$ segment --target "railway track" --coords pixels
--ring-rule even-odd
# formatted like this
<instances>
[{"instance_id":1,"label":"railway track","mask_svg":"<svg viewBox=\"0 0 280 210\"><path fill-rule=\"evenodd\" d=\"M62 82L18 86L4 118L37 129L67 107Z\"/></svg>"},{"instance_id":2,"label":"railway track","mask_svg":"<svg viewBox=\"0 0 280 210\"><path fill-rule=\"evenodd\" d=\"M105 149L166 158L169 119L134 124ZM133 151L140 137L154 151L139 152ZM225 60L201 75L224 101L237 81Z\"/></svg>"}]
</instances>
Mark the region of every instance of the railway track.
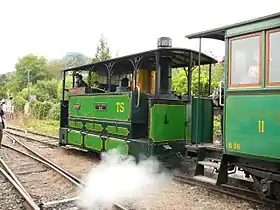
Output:
<instances>
[{"instance_id":1,"label":"railway track","mask_svg":"<svg viewBox=\"0 0 280 210\"><path fill-rule=\"evenodd\" d=\"M0 190L1 188L0 195L1 199L0 203L1 209L32 209L33 206L33 209L39 208L36 203L35 203L31 200L29 200L29 198L13 179L6 171L1 165L0 168Z\"/></svg>"},{"instance_id":2,"label":"railway track","mask_svg":"<svg viewBox=\"0 0 280 210\"><path fill-rule=\"evenodd\" d=\"M242 188L229 185L222 185L218 187L218 186L213 185L201 181L195 180L190 177L186 176L180 176L176 175L178 176L174 176L174 181L179 182L186 184L199 186L224 194L234 197L257 204L259 204L267 206L273 206L273 204L270 204L264 201L260 200L260 198L256 191L246 189L242 189ZM11 134L34 141L38 141L44 144L47 144L51 146L58 146L58 144L53 142L45 139L55 139L57 142L59 138L55 137L46 135L42 135L36 132L28 131L23 130L18 128L8 127L7 131ZM38 140L38 136L41 136L41 140ZM35 138L37 135L37 140Z\"/></svg>"},{"instance_id":3,"label":"railway track","mask_svg":"<svg viewBox=\"0 0 280 210\"><path fill-rule=\"evenodd\" d=\"M70 145L64 146L59 146L58 142L59 138L54 136L44 134L40 134L40 133L28 130L26 130L19 128L8 126L7 126L5 130L8 133L21 138L24 138L31 141L35 141L39 143L43 144L52 148L58 147L63 148L69 150L84 152L88 153L88 151L84 149L75 147Z\"/></svg>"},{"instance_id":4,"label":"railway track","mask_svg":"<svg viewBox=\"0 0 280 210\"><path fill-rule=\"evenodd\" d=\"M238 198L259 204L263 204L263 201L261 201L258 194L254 191L249 190L229 185L226 185L224 184L220 186L219 187L208 183L196 180L190 177L177 175L173 177L175 181L187 184L199 186L204 187L211 190L225 194Z\"/></svg>"},{"instance_id":5,"label":"railway track","mask_svg":"<svg viewBox=\"0 0 280 210\"><path fill-rule=\"evenodd\" d=\"M5 135L14 142L10 144L3 144L4 149L10 151L5 154L11 154L8 158L10 162L4 162L1 158L1 164L4 166L0 168L0 171L14 187L26 202L29 209L53 209L55 207L59 206L59 209L78 209L76 201L80 199L76 197L68 198L61 197L58 195L62 194L59 190L61 183L57 183L63 176L72 186L79 188L85 187L85 183L73 175L63 169L27 146L9 132L5 132ZM126 208L117 203L112 204L113 209L126 210ZM52 173L51 179L49 181L39 173ZM69 191L65 193L68 195L71 194L69 186ZM11 153L15 153L13 159ZM60 178L54 176L55 172L56 176L60 176ZM52 183L55 179L56 183L52 184ZM50 197L52 201L47 201ZM22 161L18 163L17 159ZM37 177L33 175L37 173ZM34 185L36 181L37 186ZM38 184L41 180L42 183ZM56 186L58 189L55 189Z\"/></svg>"}]
</instances>

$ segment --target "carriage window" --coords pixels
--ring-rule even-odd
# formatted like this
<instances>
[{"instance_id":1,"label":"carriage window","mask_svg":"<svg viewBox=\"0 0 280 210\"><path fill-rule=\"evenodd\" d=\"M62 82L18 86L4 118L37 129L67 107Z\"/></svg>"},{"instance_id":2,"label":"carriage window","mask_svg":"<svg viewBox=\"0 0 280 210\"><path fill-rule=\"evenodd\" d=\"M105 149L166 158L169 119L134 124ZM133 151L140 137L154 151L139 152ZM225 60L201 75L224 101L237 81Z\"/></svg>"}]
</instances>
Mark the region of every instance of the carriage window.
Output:
<instances>
[{"instance_id":1,"label":"carriage window","mask_svg":"<svg viewBox=\"0 0 280 210\"><path fill-rule=\"evenodd\" d=\"M268 44L267 42L268 47L267 56L266 62L267 62L268 82L271 85L279 85L280 81L280 70L279 72L280 64L280 30L276 31L268 32L267 36L268 40Z\"/></svg>"},{"instance_id":2,"label":"carriage window","mask_svg":"<svg viewBox=\"0 0 280 210\"><path fill-rule=\"evenodd\" d=\"M259 34L254 36L247 37L245 38L241 38L230 40L230 64L229 68L230 72L230 77L229 86L256 86L260 84L260 58L261 60L260 49L261 49L260 42L261 38Z\"/></svg>"}]
</instances>

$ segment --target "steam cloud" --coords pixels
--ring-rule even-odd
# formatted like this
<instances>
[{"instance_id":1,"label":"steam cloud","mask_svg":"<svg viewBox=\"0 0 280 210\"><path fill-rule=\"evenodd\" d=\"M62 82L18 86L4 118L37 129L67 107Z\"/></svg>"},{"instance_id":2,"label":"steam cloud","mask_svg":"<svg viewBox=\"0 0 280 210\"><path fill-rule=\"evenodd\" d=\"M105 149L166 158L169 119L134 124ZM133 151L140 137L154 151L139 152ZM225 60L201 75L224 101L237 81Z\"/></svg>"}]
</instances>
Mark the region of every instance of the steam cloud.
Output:
<instances>
[{"instance_id":1,"label":"steam cloud","mask_svg":"<svg viewBox=\"0 0 280 210\"><path fill-rule=\"evenodd\" d=\"M100 163L98 166L93 168L86 178L87 185L80 193L80 200L79 204L82 208L89 209L93 209L112 205L112 202L128 202L132 203L138 200L143 200L148 193L156 192L158 189L171 183L173 177L167 171L159 172L160 168L160 163L153 158L146 159L136 164L134 158L130 156L125 159L119 154L117 150L111 150L102 154Z\"/></svg>"}]
</instances>

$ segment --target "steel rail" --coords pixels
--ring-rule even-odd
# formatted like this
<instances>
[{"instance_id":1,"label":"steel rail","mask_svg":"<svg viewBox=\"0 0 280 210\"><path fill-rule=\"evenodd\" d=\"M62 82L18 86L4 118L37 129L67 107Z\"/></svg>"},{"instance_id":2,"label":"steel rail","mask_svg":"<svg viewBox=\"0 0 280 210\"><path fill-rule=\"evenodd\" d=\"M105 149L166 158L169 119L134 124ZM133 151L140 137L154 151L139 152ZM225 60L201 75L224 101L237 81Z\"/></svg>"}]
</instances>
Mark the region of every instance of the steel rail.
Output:
<instances>
[{"instance_id":1,"label":"steel rail","mask_svg":"<svg viewBox=\"0 0 280 210\"><path fill-rule=\"evenodd\" d=\"M23 190L13 179L9 174L5 172L5 170L0 167L0 171L8 180L16 189L19 193L25 200L30 208L33 210L40 210L40 208L30 196L26 194Z\"/></svg>"},{"instance_id":2,"label":"steel rail","mask_svg":"<svg viewBox=\"0 0 280 210\"><path fill-rule=\"evenodd\" d=\"M28 156L48 166L63 176L74 184L80 187L81 188L85 187L86 185L84 182L65 170L55 164L41 155L36 152L21 142L10 134L5 131L4 130L4 135L5 133L7 137L15 141L32 153L38 156L39 158L36 157L12 147L5 144L2 144L3 146L11 149L20 153ZM127 210L126 208L117 203L113 202L113 206L118 209L123 210ZM44 203L41 203L40 206L44 206Z\"/></svg>"},{"instance_id":3,"label":"steel rail","mask_svg":"<svg viewBox=\"0 0 280 210\"><path fill-rule=\"evenodd\" d=\"M45 144L49 146L59 147L59 145L57 144L51 143L44 141L40 140L30 137L27 136L23 134L22 135L20 134L14 133L8 130L5 130L5 132L11 135L13 135L21 138L25 138L29 140L35 141L40 143ZM34 135L43 136L40 134L32 134ZM51 138L53 137L48 137Z\"/></svg>"},{"instance_id":4,"label":"steel rail","mask_svg":"<svg viewBox=\"0 0 280 210\"><path fill-rule=\"evenodd\" d=\"M1 157L0 159L0 162L8 173L18 185L26 194L27 195L30 197L31 197L22 185L21 183L14 174L8 166L4 161L4 159L3 161Z\"/></svg>"},{"instance_id":5,"label":"steel rail","mask_svg":"<svg viewBox=\"0 0 280 210\"><path fill-rule=\"evenodd\" d=\"M68 177L72 179L70 180L74 180L77 183L82 185L85 186L85 183L84 183L76 177L60 167L46 158L36 152L21 142L10 134L7 134L5 131L6 136L20 144L22 146L29 151L37 156L45 162L47 163L58 170L59 171L61 171L58 173L64 174Z\"/></svg>"},{"instance_id":6,"label":"steel rail","mask_svg":"<svg viewBox=\"0 0 280 210\"><path fill-rule=\"evenodd\" d=\"M69 145L65 146L59 146L59 144L57 143L52 143L45 141L39 140L33 137L30 137L23 134L20 134L14 133L8 130L5 130L5 132L9 133L11 135L18 136L16 137L24 138L28 140L34 141L47 145L47 146L56 147L62 148L68 150L73 150L81 152L88 152L88 150L80 148L74 147ZM36 134L34 133L28 132L34 135L43 136L45 135L37 133ZM54 137L48 136L47 136L48 138L52 138ZM14 130L18 130L20 129L16 129ZM23 132L24 134L24 131Z\"/></svg>"},{"instance_id":7,"label":"steel rail","mask_svg":"<svg viewBox=\"0 0 280 210\"><path fill-rule=\"evenodd\" d=\"M58 137L45 134L40 133L33 131L32 131L25 129L18 128L10 126L7 126L6 129L8 129L18 131L25 133L25 132L33 134L42 136L55 139L59 139Z\"/></svg>"},{"instance_id":8,"label":"steel rail","mask_svg":"<svg viewBox=\"0 0 280 210\"><path fill-rule=\"evenodd\" d=\"M3 146L7 148L17 152L21 154L29 157L41 163L57 172L68 180L72 182L74 184L79 186L81 184L78 184L75 180L71 179L69 179L69 177L63 173L61 171L50 164L34 156L22 151L10 146L3 143L2 144Z\"/></svg>"},{"instance_id":9,"label":"steel rail","mask_svg":"<svg viewBox=\"0 0 280 210\"><path fill-rule=\"evenodd\" d=\"M219 186L196 180L190 177L176 175L176 176L173 177L173 180L183 183L193 185L198 185L214 191L222 193L238 198L252 202L260 204L264 204L264 202L262 201L257 193L257 192L240 188L228 185L223 184Z\"/></svg>"},{"instance_id":10,"label":"steel rail","mask_svg":"<svg viewBox=\"0 0 280 210\"><path fill-rule=\"evenodd\" d=\"M46 207L59 204L66 203L74 201L79 200L79 197L75 197L71 198L68 198L60 200L56 200L47 202L43 202L40 204L42 207Z\"/></svg>"},{"instance_id":11,"label":"steel rail","mask_svg":"<svg viewBox=\"0 0 280 210\"><path fill-rule=\"evenodd\" d=\"M128 209L119 204L115 203L113 203L113 207L119 210L128 210Z\"/></svg>"}]
</instances>

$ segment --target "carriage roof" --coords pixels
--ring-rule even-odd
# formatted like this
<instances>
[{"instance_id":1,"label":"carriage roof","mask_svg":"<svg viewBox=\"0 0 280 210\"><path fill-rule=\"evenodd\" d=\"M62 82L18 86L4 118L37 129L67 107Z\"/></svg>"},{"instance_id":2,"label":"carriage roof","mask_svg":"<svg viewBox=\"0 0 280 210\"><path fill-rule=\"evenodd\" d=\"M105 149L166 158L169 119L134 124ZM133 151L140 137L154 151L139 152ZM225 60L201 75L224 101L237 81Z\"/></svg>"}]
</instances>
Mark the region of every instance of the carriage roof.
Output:
<instances>
[{"instance_id":1,"label":"carriage roof","mask_svg":"<svg viewBox=\"0 0 280 210\"><path fill-rule=\"evenodd\" d=\"M210 30L208 30L200 32L187 35L185 37L189 39L198 38L208 38L215 39L219 40L224 41L225 39L226 30L237 27L249 24L255 23L266 20L278 17L280 17L280 13L275 13L270 15L269 15L253 19L237 23L221 27Z\"/></svg>"}]
</instances>

